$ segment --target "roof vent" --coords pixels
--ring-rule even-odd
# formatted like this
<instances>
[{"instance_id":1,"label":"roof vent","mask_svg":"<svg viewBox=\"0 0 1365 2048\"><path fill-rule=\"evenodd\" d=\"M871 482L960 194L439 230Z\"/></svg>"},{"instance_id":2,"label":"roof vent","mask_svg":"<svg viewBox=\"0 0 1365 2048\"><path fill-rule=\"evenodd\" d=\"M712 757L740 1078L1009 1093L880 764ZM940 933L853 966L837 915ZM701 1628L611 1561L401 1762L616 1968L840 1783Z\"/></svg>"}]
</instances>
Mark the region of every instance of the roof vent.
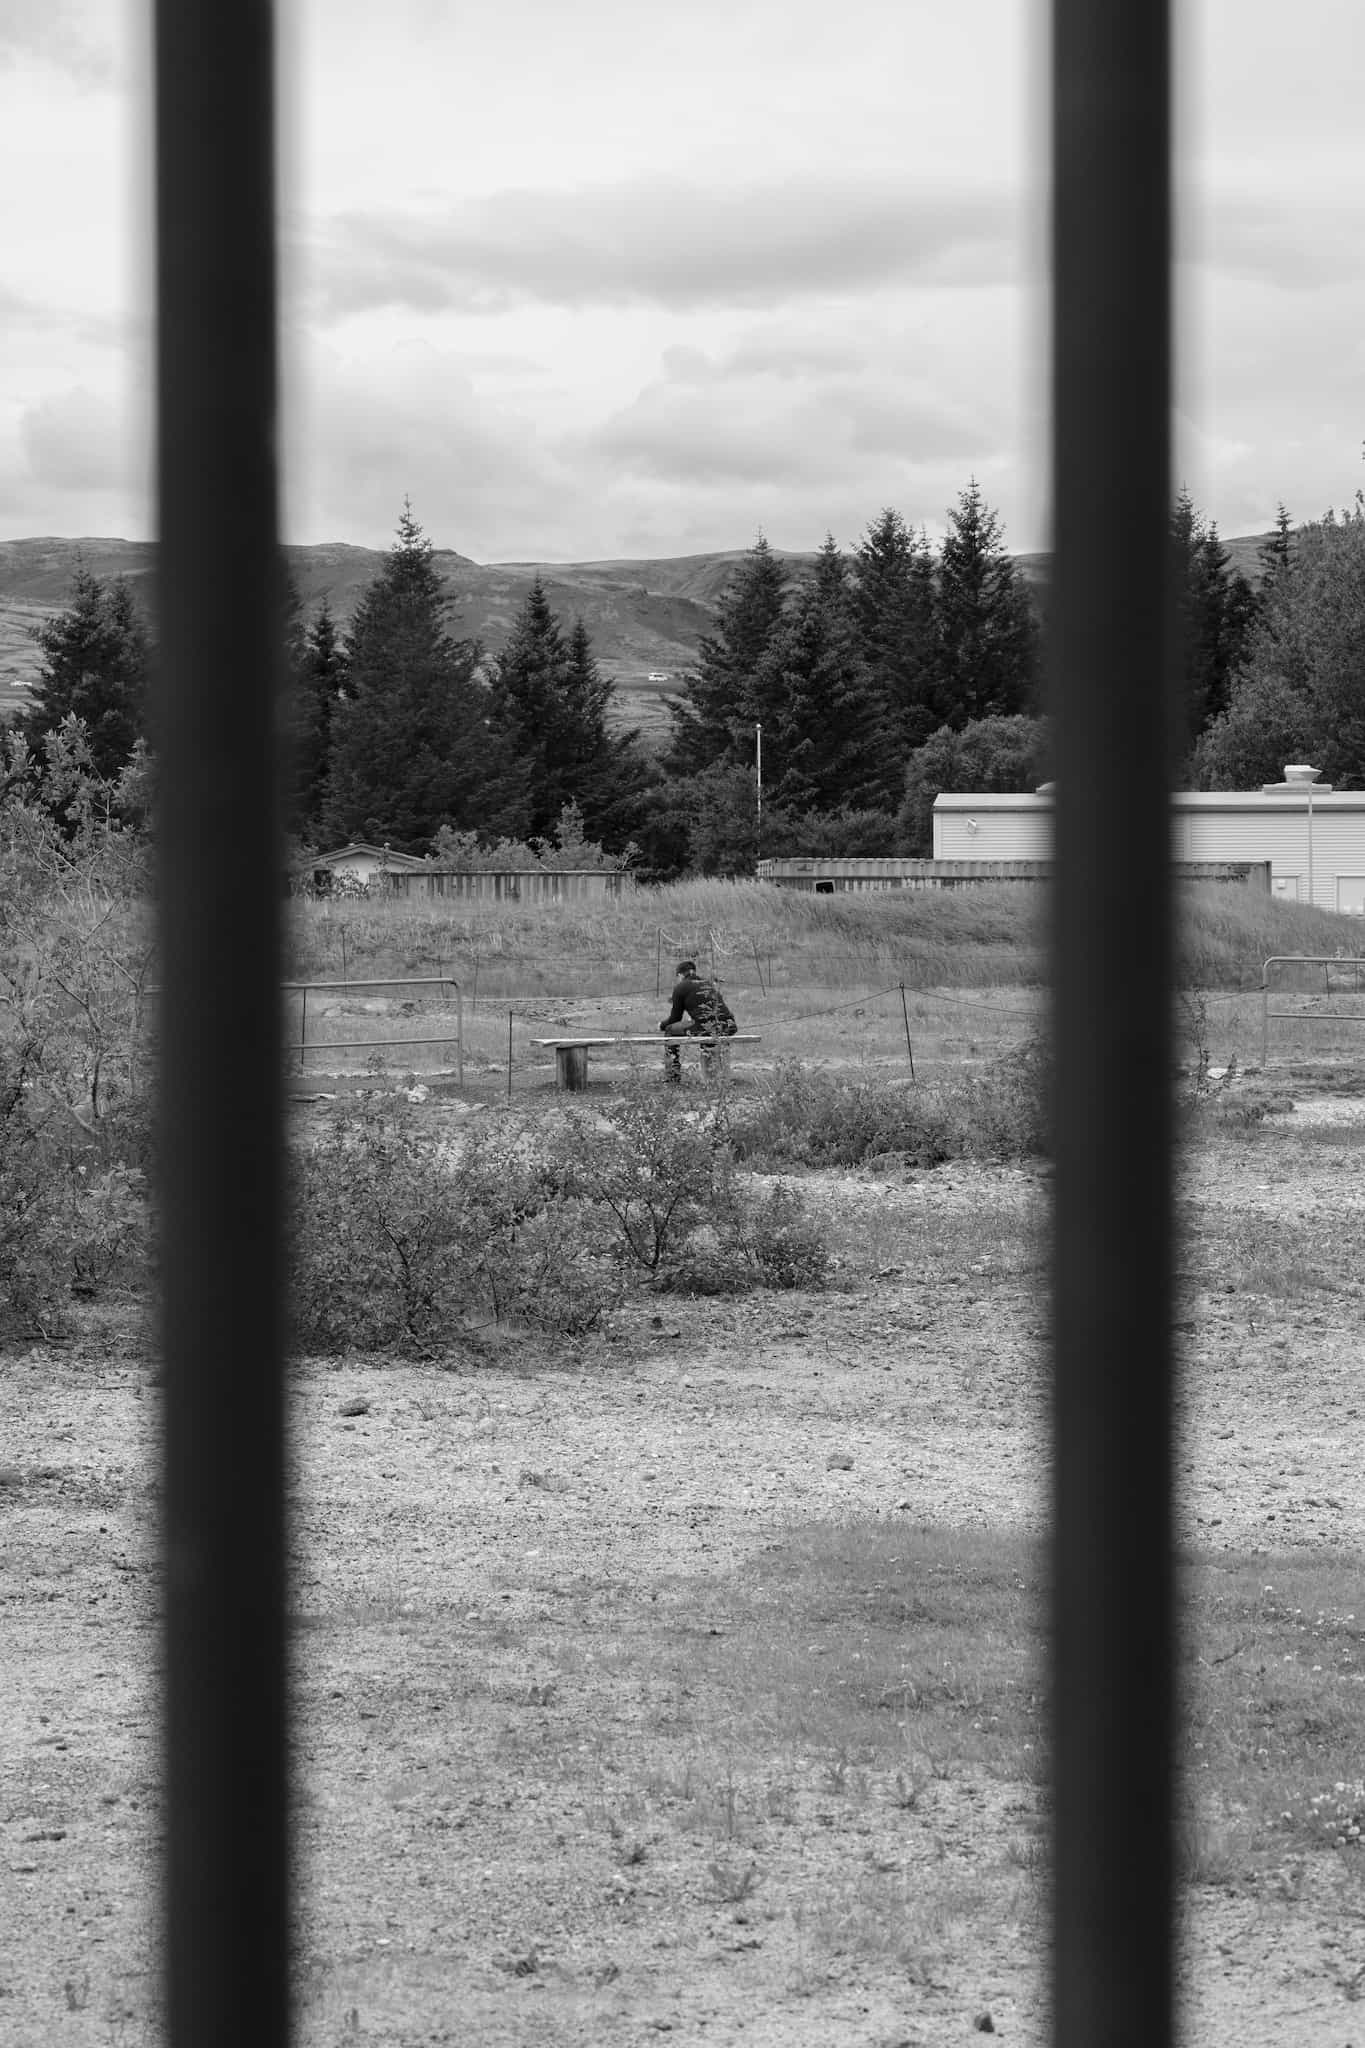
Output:
<instances>
[{"instance_id":1,"label":"roof vent","mask_svg":"<svg viewBox=\"0 0 1365 2048\"><path fill-rule=\"evenodd\" d=\"M1318 768L1303 764L1285 764L1284 777L1286 783L1294 785L1310 784L1316 782L1321 772Z\"/></svg>"}]
</instances>

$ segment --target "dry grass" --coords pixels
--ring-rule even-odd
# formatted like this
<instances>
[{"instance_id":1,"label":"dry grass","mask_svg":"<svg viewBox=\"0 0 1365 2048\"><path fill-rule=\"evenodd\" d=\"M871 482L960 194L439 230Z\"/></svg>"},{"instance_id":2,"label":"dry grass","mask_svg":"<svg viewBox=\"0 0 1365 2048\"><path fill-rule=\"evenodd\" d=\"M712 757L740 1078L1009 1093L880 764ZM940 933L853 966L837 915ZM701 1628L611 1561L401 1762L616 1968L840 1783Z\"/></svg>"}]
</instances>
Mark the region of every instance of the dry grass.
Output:
<instances>
[{"instance_id":1,"label":"dry grass","mask_svg":"<svg viewBox=\"0 0 1365 2048\"><path fill-rule=\"evenodd\" d=\"M630 1587L561 1587L554 1629L485 1634L459 1694L478 1752L483 1727L522 1774L524 1794L587 1816L586 1856L670 1896L682 1921L697 1900L738 1907L790 1943L816 1977L838 1956L895 1956L914 1974L929 1973L957 1942L980 1940L998 1916L1036 1919L1047 1874L1047 1719L1043 1652L1044 1562L1033 1540L1008 1532L919 1528L856 1519L801 1528L733 1578L654 1584L648 1598ZM1316 1554L1193 1557L1181 1567L1184 1614L1181 1861L1187 1883L1239 1883L1324 1850L1365 1868L1360 1744L1365 1724L1357 1557ZM328 1624L373 1639L364 1656L398 1667L441 1617L369 1591ZM841 1839L859 1838L860 1861L829 1863L820 1840L835 1818ZM976 1827L949 1857L938 1827L947 1813ZM602 1711L609 1699L633 1703L629 1718ZM913 1809L928 1825L907 1831L901 1817Z\"/></svg>"}]
</instances>

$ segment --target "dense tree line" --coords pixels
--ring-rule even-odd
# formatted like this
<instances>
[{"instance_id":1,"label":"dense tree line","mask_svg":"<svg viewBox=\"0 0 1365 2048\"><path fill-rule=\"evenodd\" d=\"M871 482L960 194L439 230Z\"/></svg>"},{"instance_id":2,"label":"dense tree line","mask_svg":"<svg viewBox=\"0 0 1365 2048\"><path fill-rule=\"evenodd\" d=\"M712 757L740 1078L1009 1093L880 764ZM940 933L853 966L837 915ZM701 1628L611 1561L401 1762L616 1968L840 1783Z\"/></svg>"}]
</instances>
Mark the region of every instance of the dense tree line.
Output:
<instances>
[{"instance_id":1,"label":"dense tree line","mask_svg":"<svg viewBox=\"0 0 1365 2048\"><path fill-rule=\"evenodd\" d=\"M1030 789L1050 772L1039 610L975 481L959 497L938 550L888 507L847 553L829 536L809 572L797 577L761 534L732 577L671 714L671 742L658 762L609 720L612 680L601 673L582 619L562 623L537 577L498 657L455 630L430 543L406 507L392 548L344 630L324 603L309 619L285 576L281 620L286 827L295 842L316 848L362 838L421 855L503 847L582 847L584 860L630 847L646 873L745 872L759 854L930 852L933 797L946 788ZM1258 592L1233 567L1218 534L1182 491L1171 515L1171 560L1185 711L1178 781L1199 788L1247 788L1278 778L1287 759L1310 760L1341 786L1365 783L1365 506L1294 529L1284 508L1261 556ZM36 631L44 666L18 731L33 762L51 735L80 727L95 776L146 798L148 777L118 778L147 740L153 641L131 586L77 570L68 609Z\"/></svg>"},{"instance_id":2,"label":"dense tree line","mask_svg":"<svg viewBox=\"0 0 1365 2048\"><path fill-rule=\"evenodd\" d=\"M890 507L847 555L828 537L810 576L796 586L761 535L721 599L716 634L701 644L699 663L676 706L659 812L676 821L693 814L691 865L714 870L748 864L756 851L884 852L903 847L908 770L926 743L978 721L1017 718L1037 710L1040 687L1040 635L1037 614L1017 566L1006 551L1000 524L974 480L959 497L938 554ZM763 769L760 822L757 760L760 726Z\"/></svg>"}]
</instances>

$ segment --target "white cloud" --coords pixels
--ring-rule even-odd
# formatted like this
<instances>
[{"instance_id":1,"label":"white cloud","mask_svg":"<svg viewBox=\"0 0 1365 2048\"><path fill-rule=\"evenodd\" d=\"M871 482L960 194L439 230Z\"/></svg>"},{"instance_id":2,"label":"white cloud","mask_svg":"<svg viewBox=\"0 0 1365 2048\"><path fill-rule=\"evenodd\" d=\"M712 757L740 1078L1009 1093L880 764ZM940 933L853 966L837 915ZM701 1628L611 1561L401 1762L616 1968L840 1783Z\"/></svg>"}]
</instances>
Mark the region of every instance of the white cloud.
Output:
<instances>
[{"instance_id":1,"label":"white cloud","mask_svg":"<svg viewBox=\"0 0 1365 2048\"><path fill-rule=\"evenodd\" d=\"M746 545L761 525L780 546L852 539L885 503L934 530L973 472L1019 548L1042 545L1046 487L1038 284L1043 252L1042 17L1012 0L887 8L878 0L695 0L687 10L639 7L638 0L505 0L477 21L434 0L290 0L282 7L288 512L291 534L385 544L406 491L436 541L481 556L603 556ZM1298 517L1349 501L1362 472L1365 294L1353 256L1365 229L1365 146L1356 100L1365 64L1365 9L1358 0L1266 0L1194 0L1181 11L1180 473L1226 534L1265 525L1281 496ZM0 310L0 519L10 531L148 530L149 208L141 172L149 149L147 0L11 0L0 12L0 177L10 198Z\"/></svg>"},{"instance_id":2,"label":"white cloud","mask_svg":"<svg viewBox=\"0 0 1365 2048\"><path fill-rule=\"evenodd\" d=\"M506 190L447 209L438 218L345 215L327 228L313 262L318 316L333 319L383 306L493 314L525 302L574 307L662 306L674 309L767 307L855 290L875 292L891 286L998 283L1018 270L1012 208L1005 193L965 187L908 192L903 179L796 177L718 187L647 174L622 184L573 190Z\"/></svg>"},{"instance_id":3,"label":"white cloud","mask_svg":"<svg viewBox=\"0 0 1365 2048\"><path fill-rule=\"evenodd\" d=\"M118 18L127 11L122 7L114 10L93 0L6 0L0 15L0 69L33 67L54 70L83 87L94 88L109 84L117 75L119 32L126 24Z\"/></svg>"}]
</instances>

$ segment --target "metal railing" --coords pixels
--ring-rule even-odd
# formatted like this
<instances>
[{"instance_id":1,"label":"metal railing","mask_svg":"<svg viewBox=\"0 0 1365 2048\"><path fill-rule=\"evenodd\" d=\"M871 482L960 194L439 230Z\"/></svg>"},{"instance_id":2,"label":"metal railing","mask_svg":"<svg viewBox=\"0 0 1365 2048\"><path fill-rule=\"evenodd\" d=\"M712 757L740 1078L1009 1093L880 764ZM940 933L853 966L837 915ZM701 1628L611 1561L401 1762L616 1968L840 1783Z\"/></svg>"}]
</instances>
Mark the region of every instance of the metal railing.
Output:
<instances>
[{"instance_id":1,"label":"metal railing","mask_svg":"<svg viewBox=\"0 0 1365 2048\"><path fill-rule=\"evenodd\" d=\"M162 1025L166 1845L162 1881L169 2037L175 2048L285 2048L290 2033L284 1453L280 849L274 755L282 617L277 492L273 13L269 0L155 0L160 822ZM1163 605L1170 496L1170 0L1052 0L1052 492L1055 528L1049 664L1058 761L1053 959L1055 1066L1054 1441L1052 1654L1056 1815L1051 1997L1058 2048L1130 2043L1163 2048L1172 2037L1172 1785L1170 911L1168 796L1172 746L1169 609Z\"/></svg>"},{"instance_id":2,"label":"metal railing","mask_svg":"<svg viewBox=\"0 0 1365 2048\"><path fill-rule=\"evenodd\" d=\"M1271 969L1293 966L1321 967L1323 971L1323 997L1347 993L1331 987L1330 976L1333 968L1353 970L1353 995L1361 994L1361 969L1365 960L1357 956L1270 956L1262 963L1261 1020L1262 1024L1261 1061L1263 1068L1269 1065L1270 1024L1275 1021L1289 1021L1308 1026L1365 1024L1365 1011L1316 1012L1301 1010L1276 1010L1271 1008ZM1307 997L1315 992L1299 991ZM1280 993L1289 995L1292 991L1282 989Z\"/></svg>"},{"instance_id":3,"label":"metal railing","mask_svg":"<svg viewBox=\"0 0 1365 2048\"><path fill-rule=\"evenodd\" d=\"M336 981L286 982L282 984L282 994L301 993L300 1026L298 1045L300 1072L304 1067L307 1052L325 1052L385 1047L399 1053L406 1047L453 1043L456 1048L456 1083L463 1086L463 1005L460 984L451 976L430 976ZM454 1040L448 1032L432 1036L407 1036L400 1038L316 1040L310 1045L307 1039L307 1009L309 992L379 988L416 988L420 987L451 988L455 993L456 1029Z\"/></svg>"}]
</instances>

